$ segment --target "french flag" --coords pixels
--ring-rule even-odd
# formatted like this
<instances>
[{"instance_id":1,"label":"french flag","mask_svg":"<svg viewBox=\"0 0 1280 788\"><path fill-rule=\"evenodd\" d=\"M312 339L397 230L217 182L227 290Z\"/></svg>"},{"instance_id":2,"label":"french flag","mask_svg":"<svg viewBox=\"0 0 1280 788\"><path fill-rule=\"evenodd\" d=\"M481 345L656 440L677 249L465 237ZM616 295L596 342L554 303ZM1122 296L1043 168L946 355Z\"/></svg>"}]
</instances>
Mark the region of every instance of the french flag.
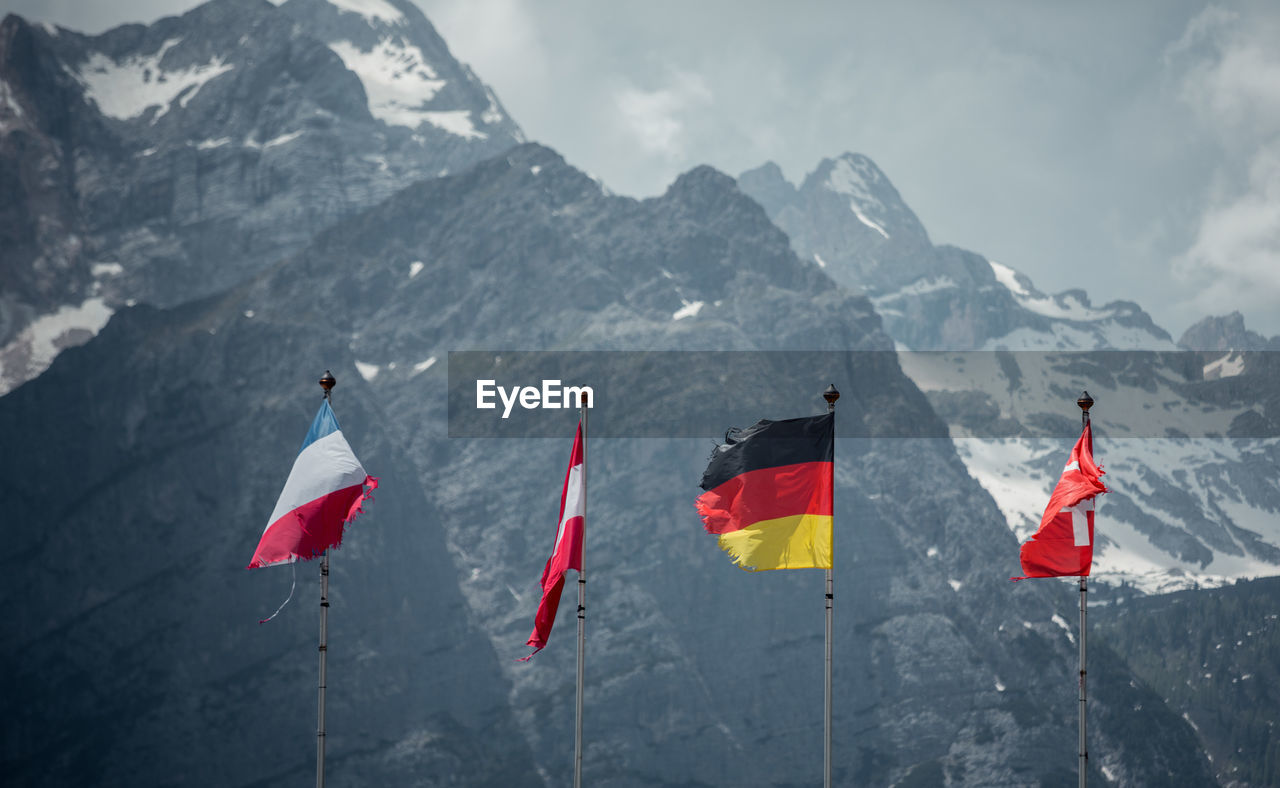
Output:
<instances>
[{"instance_id":1,"label":"french flag","mask_svg":"<svg viewBox=\"0 0 1280 788\"><path fill-rule=\"evenodd\" d=\"M378 486L378 480L366 474L343 435L327 398L317 413L254 554L249 569L311 559L340 544L345 525L362 512L362 505Z\"/></svg>"}]
</instances>

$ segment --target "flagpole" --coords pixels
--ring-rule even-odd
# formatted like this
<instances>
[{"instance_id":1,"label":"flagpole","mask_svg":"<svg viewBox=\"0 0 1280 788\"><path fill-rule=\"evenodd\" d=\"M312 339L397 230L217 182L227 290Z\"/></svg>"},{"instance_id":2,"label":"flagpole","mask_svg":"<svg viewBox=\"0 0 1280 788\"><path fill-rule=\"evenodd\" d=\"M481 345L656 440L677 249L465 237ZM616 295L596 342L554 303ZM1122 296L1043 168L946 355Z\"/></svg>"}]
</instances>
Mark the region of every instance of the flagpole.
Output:
<instances>
[{"instance_id":1,"label":"flagpole","mask_svg":"<svg viewBox=\"0 0 1280 788\"><path fill-rule=\"evenodd\" d=\"M316 784L317 788L324 788L325 782L324 772L325 752L325 698L327 679L326 661L327 645L327 613L328 605L329 554L327 548L323 555L320 570L321 576L320 633L318 650L319 658L318 693L317 762Z\"/></svg>"},{"instance_id":2,"label":"flagpole","mask_svg":"<svg viewBox=\"0 0 1280 788\"><path fill-rule=\"evenodd\" d=\"M1079 652L1080 667L1079 680L1079 788L1086 788L1088 759L1086 733L1086 606L1087 584L1086 577L1081 576L1079 585L1080 601Z\"/></svg>"},{"instance_id":3,"label":"flagpole","mask_svg":"<svg viewBox=\"0 0 1280 788\"><path fill-rule=\"evenodd\" d=\"M324 770L325 758L325 704L327 684L327 626L329 567L329 552L327 547L323 554L320 569L321 580L320 621L318 653L318 695L316 788L324 788L325 782ZM325 375L318 381L324 392L324 400L330 400L330 393L337 381L327 369Z\"/></svg>"},{"instance_id":4,"label":"flagpole","mask_svg":"<svg viewBox=\"0 0 1280 788\"><path fill-rule=\"evenodd\" d=\"M825 643L824 688L824 788L831 788L832 782L832 712L833 608L834 591L833 582L835 551L834 511L834 446L833 459L831 501L831 510L833 518L831 567L826 569L825 580ZM823 393L830 414L834 414L835 403L841 395L831 383Z\"/></svg>"},{"instance_id":5,"label":"flagpole","mask_svg":"<svg viewBox=\"0 0 1280 788\"><path fill-rule=\"evenodd\" d=\"M584 688L586 585L585 572L585 535L587 519L587 475L588 471L587 458L587 436L589 400L590 394L582 393L580 419L582 431L582 487L583 491L582 510L583 522L581 567L578 571L578 596L577 619L578 623L575 726L574 788L581 788L583 741L583 704Z\"/></svg>"},{"instance_id":6,"label":"flagpole","mask_svg":"<svg viewBox=\"0 0 1280 788\"><path fill-rule=\"evenodd\" d=\"M1079 763L1078 767L1079 773L1078 782L1079 788L1086 788L1088 759L1087 745L1086 696L1086 623L1087 601L1087 576L1081 575L1079 579L1079 717ZM1082 426L1088 426L1090 422L1090 409L1095 402L1085 390L1076 402L1082 411ZM1092 444L1087 448L1092 455Z\"/></svg>"}]
</instances>

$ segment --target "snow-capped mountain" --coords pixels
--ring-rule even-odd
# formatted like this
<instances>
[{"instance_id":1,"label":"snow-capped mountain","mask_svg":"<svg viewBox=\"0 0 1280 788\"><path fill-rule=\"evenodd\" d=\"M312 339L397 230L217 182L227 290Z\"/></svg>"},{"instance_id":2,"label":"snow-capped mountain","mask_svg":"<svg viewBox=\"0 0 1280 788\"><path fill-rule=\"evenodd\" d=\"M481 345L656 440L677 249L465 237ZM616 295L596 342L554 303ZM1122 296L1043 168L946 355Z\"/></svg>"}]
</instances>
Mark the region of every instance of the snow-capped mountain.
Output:
<instances>
[{"instance_id":1,"label":"snow-capped mountain","mask_svg":"<svg viewBox=\"0 0 1280 788\"><path fill-rule=\"evenodd\" d=\"M1119 300L1096 308L1080 289L1049 296L1039 291L1024 274L971 252L947 245L933 246L923 226L882 171L865 155L846 153L835 159L824 159L797 189L772 162L738 176L743 189L760 201L774 221L787 232L797 253L826 270L839 284L867 292L899 347L916 350L1000 348L1007 349L1175 348L1172 339L1135 304Z\"/></svg>"},{"instance_id":2,"label":"snow-capped mountain","mask_svg":"<svg viewBox=\"0 0 1280 788\"><path fill-rule=\"evenodd\" d=\"M933 248L925 229L878 167L866 156L846 154L835 160L824 159L798 189L786 181L779 168L771 162L738 177L743 189L757 199L779 226L785 228L800 256L813 261L840 284L854 284L874 298L930 270L919 253Z\"/></svg>"},{"instance_id":3,"label":"snow-capped mountain","mask_svg":"<svg viewBox=\"0 0 1280 788\"><path fill-rule=\"evenodd\" d=\"M20 784L278 784L308 773L313 758L315 565L301 565L294 606L267 628L254 623L287 589L286 574L241 570L315 405L314 374L330 366L340 379L335 408L364 465L383 480L377 500L335 554L330 621L330 775L335 784L563 785L568 773L572 694L570 605L549 649L520 665L564 463L564 442L450 438L447 352L467 348L862 350L886 360L876 377L847 366L777 383L802 410L834 379L849 398L841 423L947 434L932 402L902 371L872 300L832 282L836 265L792 252L787 238L727 176L700 166L653 200L618 198L544 146L510 146L520 133L411 6L397 0L214 1L181 17L89 37L8 18L0 28L0 177L19 197L0 225L18 252L1 258L15 337L42 315L101 299L100 334L70 318L38 335L48 348L87 338L0 401L0 434L27 451L0 454L0 507L12 525L0 566L0 603L12 614L0 668L13 681L0 700L0 767ZM838 446L836 780L856 784L1060 784L1074 782L1075 650L1069 617L1074 601L1058 584L1007 584L991 559L1016 565L1016 538L948 440L853 440ZM708 441L595 439L592 449L586 776L593 785L735 785L808 781L797 769L820 762L821 584L813 572L743 574L706 540L691 506ZM1189 727L1104 644L1095 645L1090 777L1130 785L1208 784L1212 776ZM930 271L911 251L934 249L919 223L870 160L848 161L815 178L870 251L857 263L885 282L867 291L878 299L897 287L877 261ZM996 276L985 259L956 250L942 254L956 275ZM967 322L975 335L1002 336L995 310ZM695 392L722 382L693 375L666 383Z\"/></svg>"},{"instance_id":4,"label":"snow-capped mountain","mask_svg":"<svg viewBox=\"0 0 1280 788\"><path fill-rule=\"evenodd\" d=\"M93 37L11 16L0 25L0 187L15 197L0 217L0 274L0 393L38 374L60 350L93 335L117 308L136 301L167 305L216 292L287 256L334 222L383 199L413 181L463 167L524 140L492 91L456 60L416 6L404 0L291 0L278 7L261 0L217 0L147 26L126 25Z\"/></svg>"},{"instance_id":5,"label":"snow-capped mountain","mask_svg":"<svg viewBox=\"0 0 1280 788\"><path fill-rule=\"evenodd\" d=\"M1102 500L1095 576L1154 592L1280 573L1280 458L1275 416L1266 405L1265 383L1273 374L1264 356L1220 352L1205 356L1184 352L1137 304L1118 300L1096 307L1083 289L1047 295L1016 269L955 247L935 246L882 172L864 156L848 154L822 162L797 190L772 163L743 174L739 180L790 236L793 247L844 285L867 291L901 352L901 364L944 418L970 471L996 499L1011 528L1022 539L1034 531L1079 422L1073 399L1085 388L1095 397L1095 430L1111 493ZM1183 338L1182 347L1259 349L1268 343L1230 317L1203 321ZM1081 351L1148 350L1135 354L1081 353ZM914 351L970 351L952 354Z\"/></svg>"},{"instance_id":6,"label":"snow-capped mountain","mask_svg":"<svg viewBox=\"0 0 1280 788\"><path fill-rule=\"evenodd\" d=\"M330 744L335 784L563 785L571 769L573 612L567 604L548 649L522 664L574 415L563 413L565 441L449 438L447 351L472 348L686 349L691 348L868 350L889 361L878 377L843 368L780 383L801 410L823 406L816 393L834 379L851 402L843 423L945 428L899 368L870 303L793 254L786 238L730 178L703 166L683 175L663 196L641 202L613 195L548 149L527 144L453 175L422 181L326 231L288 261L221 295L172 309L125 308L89 343L64 354L40 377L0 399L0 431L33 451L4 455L0 505L17 523L0 566L0 604L13 611L13 636L0 645L0 669L16 679L0 708L25 734L2 739L5 770L26 784L200 782L247 786L304 772L312 743L314 606L295 601L273 628L253 623L289 584L283 572L244 577L242 567L260 530L254 512L268 510L314 401L312 366L331 367L340 380L335 407L365 466L384 479L376 501L336 554L330 618ZM1073 776L1074 688L1069 596L1053 585L1010 584L991 570L992 551L1016 561L1016 541L947 441L851 440L839 444L834 773L842 783L1053 784ZM592 446L585 777L595 786L788 784L821 764L821 574L802 572L742 573L703 533L691 503L710 443L699 439L594 439ZM1187 726L1100 644L1091 776L1113 774L1130 786L1210 779ZM722 384L711 374L666 382L694 391ZM51 429L44 413L83 414L96 428L58 420ZM281 754L267 771L258 757L265 739ZM314 588L314 565L302 566L298 589Z\"/></svg>"}]
</instances>

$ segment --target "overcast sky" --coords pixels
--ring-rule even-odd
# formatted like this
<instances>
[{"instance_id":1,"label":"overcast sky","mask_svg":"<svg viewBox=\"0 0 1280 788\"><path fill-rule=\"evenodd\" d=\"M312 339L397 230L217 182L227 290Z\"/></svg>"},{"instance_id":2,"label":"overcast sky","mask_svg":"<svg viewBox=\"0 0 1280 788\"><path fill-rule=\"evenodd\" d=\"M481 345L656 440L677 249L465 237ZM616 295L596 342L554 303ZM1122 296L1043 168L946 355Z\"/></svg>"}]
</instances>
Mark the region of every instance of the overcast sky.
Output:
<instances>
[{"instance_id":1,"label":"overcast sky","mask_svg":"<svg viewBox=\"0 0 1280 788\"><path fill-rule=\"evenodd\" d=\"M1047 292L1083 286L1097 304L1119 298L1137 301L1176 338L1198 317L1240 310L1253 330L1280 335L1280 46L1280 3L1128 2L916 2L892 3L727 1L603 3L575 0L416 0L459 58L491 85L529 138L549 145L620 193L643 197L659 193L681 172L704 162L733 175L772 159L797 182L824 158L855 150L878 162L937 242L956 244L1023 271ZM190 0L0 0L0 9L94 33L125 21L149 21L197 5Z\"/></svg>"}]
</instances>

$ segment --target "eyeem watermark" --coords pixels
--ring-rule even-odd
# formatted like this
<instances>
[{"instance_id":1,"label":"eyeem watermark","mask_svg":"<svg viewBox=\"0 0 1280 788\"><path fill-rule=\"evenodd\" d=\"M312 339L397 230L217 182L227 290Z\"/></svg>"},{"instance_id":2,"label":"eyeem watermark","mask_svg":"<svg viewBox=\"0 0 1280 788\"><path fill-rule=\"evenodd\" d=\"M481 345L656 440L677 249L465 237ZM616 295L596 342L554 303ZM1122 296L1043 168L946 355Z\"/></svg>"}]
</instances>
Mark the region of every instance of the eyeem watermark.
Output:
<instances>
[{"instance_id":1,"label":"eyeem watermark","mask_svg":"<svg viewBox=\"0 0 1280 788\"><path fill-rule=\"evenodd\" d=\"M559 379L542 380L540 386L519 386L505 387L498 385L495 379L477 379L476 384L476 409L497 409L499 399L502 405L502 419L508 419L516 403L525 410L580 408L585 404L589 410L594 404L594 392L590 386L563 386Z\"/></svg>"},{"instance_id":2,"label":"eyeem watermark","mask_svg":"<svg viewBox=\"0 0 1280 788\"><path fill-rule=\"evenodd\" d=\"M701 438L722 440L727 427L749 425L762 418L792 418L826 411L821 392L831 382L841 391L835 430L840 438L1077 438L1082 419L1075 401L1086 388L1097 402L1091 411L1095 432L1110 438L1207 439L1280 437L1280 423L1272 381L1280 367L1280 351L653 351L450 351L448 355L448 433L451 438L561 438L572 429L573 408L589 404L594 438Z\"/></svg>"}]
</instances>

